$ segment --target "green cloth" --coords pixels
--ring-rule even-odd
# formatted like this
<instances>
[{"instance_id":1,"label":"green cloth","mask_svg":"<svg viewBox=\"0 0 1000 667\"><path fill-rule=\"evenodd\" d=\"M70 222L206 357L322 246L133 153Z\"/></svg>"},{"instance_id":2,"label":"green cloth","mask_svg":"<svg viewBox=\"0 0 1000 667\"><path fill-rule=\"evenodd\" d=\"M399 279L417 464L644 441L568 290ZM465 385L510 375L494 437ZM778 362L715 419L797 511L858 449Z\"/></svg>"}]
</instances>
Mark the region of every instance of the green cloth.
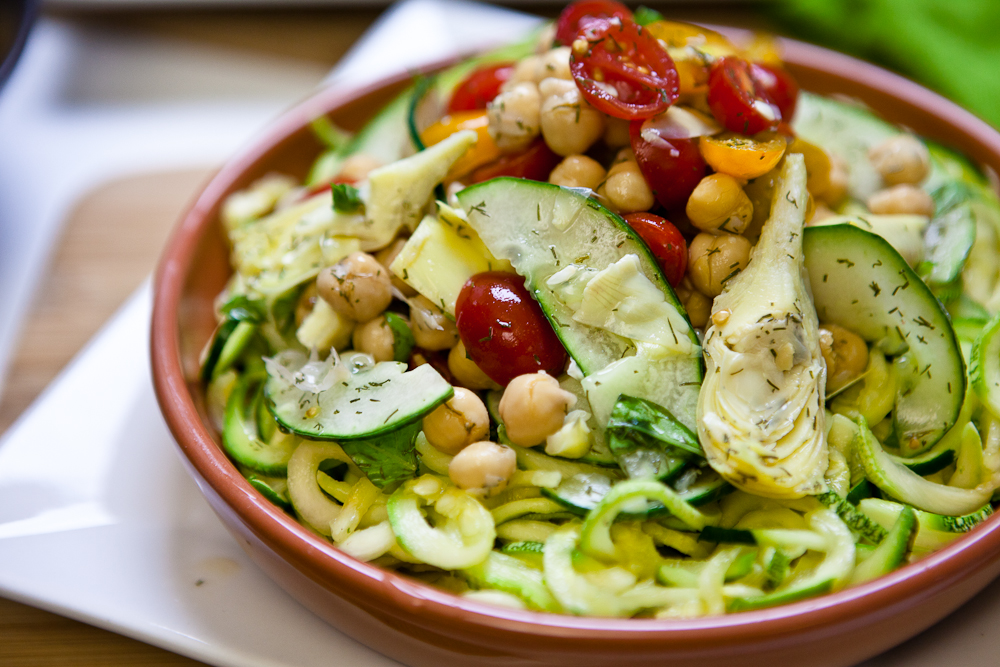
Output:
<instances>
[{"instance_id":1,"label":"green cloth","mask_svg":"<svg viewBox=\"0 0 1000 667\"><path fill-rule=\"evenodd\" d=\"M1000 128L1000 0L777 0L769 5L769 13L788 33L889 67L940 92Z\"/></svg>"}]
</instances>

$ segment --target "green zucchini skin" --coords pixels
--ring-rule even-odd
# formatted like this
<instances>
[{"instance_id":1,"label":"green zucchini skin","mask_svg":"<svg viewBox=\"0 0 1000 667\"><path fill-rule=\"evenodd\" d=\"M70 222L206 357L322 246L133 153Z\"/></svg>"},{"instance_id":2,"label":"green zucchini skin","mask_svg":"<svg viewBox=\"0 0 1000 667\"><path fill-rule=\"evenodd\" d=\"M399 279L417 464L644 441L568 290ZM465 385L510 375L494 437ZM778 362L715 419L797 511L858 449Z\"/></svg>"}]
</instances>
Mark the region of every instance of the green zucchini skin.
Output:
<instances>
[{"instance_id":1,"label":"green zucchini skin","mask_svg":"<svg viewBox=\"0 0 1000 667\"><path fill-rule=\"evenodd\" d=\"M956 423L965 397L966 379L963 357L947 313L924 283L889 244L879 236L850 225L807 228L804 233L805 262L820 322L838 323L870 342L878 342L896 353L905 352L910 362L901 390L897 391L894 413L896 439L909 452L917 454L932 446Z\"/></svg>"},{"instance_id":2,"label":"green zucchini skin","mask_svg":"<svg viewBox=\"0 0 1000 667\"><path fill-rule=\"evenodd\" d=\"M237 381L226 404L222 437L223 448L231 458L250 469L269 475L286 475L288 462L294 451L298 439L277 431L267 440L263 440L257 431L256 420L247 418L248 406L256 405L247 399L252 384L260 379L243 373Z\"/></svg>"}]
</instances>

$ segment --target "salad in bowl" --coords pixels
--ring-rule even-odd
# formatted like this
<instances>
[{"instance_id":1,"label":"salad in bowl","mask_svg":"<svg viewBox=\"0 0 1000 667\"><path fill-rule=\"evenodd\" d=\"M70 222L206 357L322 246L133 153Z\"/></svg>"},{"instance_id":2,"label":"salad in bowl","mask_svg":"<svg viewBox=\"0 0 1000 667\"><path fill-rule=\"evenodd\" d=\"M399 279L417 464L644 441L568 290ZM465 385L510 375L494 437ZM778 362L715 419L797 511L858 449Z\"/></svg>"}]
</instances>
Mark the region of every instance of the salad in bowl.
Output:
<instances>
[{"instance_id":1,"label":"salad in bowl","mask_svg":"<svg viewBox=\"0 0 1000 667\"><path fill-rule=\"evenodd\" d=\"M1000 264L1000 203L984 177L966 158L877 117L861 105L801 91L767 37L737 44L718 33L604 0L583 0L531 39L419 80L351 136L320 117L312 126L327 146L304 181L273 172L227 198L220 215L234 273L216 302L218 326L205 349L200 370L208 411L228 455L255 490L346 553L467 597L515 608L588 616L687 618L778 606L867 582L940 550L990 517L1000 477Z\"/></svg>"}]
</instances>

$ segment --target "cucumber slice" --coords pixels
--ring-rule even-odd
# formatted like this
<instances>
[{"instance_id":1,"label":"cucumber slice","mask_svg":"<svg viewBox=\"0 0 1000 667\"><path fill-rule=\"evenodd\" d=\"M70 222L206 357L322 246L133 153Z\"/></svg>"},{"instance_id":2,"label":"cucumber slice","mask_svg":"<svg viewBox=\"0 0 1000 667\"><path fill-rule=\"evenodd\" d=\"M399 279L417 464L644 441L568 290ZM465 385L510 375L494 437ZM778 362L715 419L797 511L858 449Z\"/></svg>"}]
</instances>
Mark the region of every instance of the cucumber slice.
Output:
<instances>
[{"instance_id":1,"label":"cucumber slice","mask_svg":"<svg viewBox=\"0 0 1000 667\"><path fill-rule=\"evenodd\" d=\"M441 526L430 525L420 506L431 502L418 494L415 489L423 478L406 483L391 495L386 506L390 524L400 546L408 553L420 561L446 570L465 569L481 563L491 554L496 535L493 517L487 509L472 496L454 487L447 489L431 503L443 521Z\"/></svg>"},{"instance_id":2,"label":"cucumber slice","mask_svg":"<svg viewBox=\"0 0 1000 667\"><path fill-rule=\"evenodd\" d=\"M850 225L807 228L804 233L805 261L820 322L838 323L870 342L881 341L883 346L905 351L909 364L896 366L900 372L894 412L894 426L898 441L908 452L919 453L937 442L956 422L964 400L966 379L962 354L946 313L932 293L891 246L880 237Z\"/></svg>"},{"instance_id":3,"label":"cucumber slice","mask_svg":"<svg viewBox=\"0 0 1000 667\"><path fill-rule=\"evenodd\" d=\"M859 584L889 573L899 568L905 561L907 555L911 549L918 530L916 515L913 509L907 506L902 509L892 527L874 552L855 568L851 577L851 585Z\"/></svg>"},{"instance_id":4,"label":"cucumber slice","mask_svg":"<svg viewBox=\"0 0 1000 667\"><path fill-rule=\"evenodd\" d=\"M1000 415L1000 314L989 322L976 339L971 351L969 378L973 389L976 395L990 411L995 416Z\"/></svg>"},{"instance_id":5,"label":"cucumber slice","mask_svg":"<svg viewBox=\"0 0 1000 667\"><path fill-rule=\"evenodd\" d=\"M300 388L288 379L302 367L305 355L299 355L280 370L276 368L277 361L270 362L265 390L271 412L284 429L311 439L328 440L347 440L370 439L394 431L417 421L453 395L453 388L431 365L425 364L407 372L406 364L395 362L380 362L370 368L346 375L326 390L315 393ZM337 372L340 365L327 372Z\"/></svg>"},{"instance_id":6,"label":"cucumber slice","mask_svg":"<svg viewBox=\"0 0 1000 667\"><path fill-rule=\"evenodd\" d=\"M483 562L463 570L462 573L475 587L498 590L516 595L525 601L530 608L546 611L559 612L559 606L545 585L543 573L539 570L526 564L521 560L514 556L492 551Z\"/></svg>"},{"instance_id":7,"label":"cucumber slice","mask_svg":"<svg viewBox=\"0 0 1000 667\"><path fill-rule=\"evenodd\" d=\"M299 442L298 438L285 433L277 432L266 442L258 436L254 420L247 420L247 396L251 384L256 381L247 374L239 378L230 395L226 405L222 438L223 447L229 456L241 464L255 471L270 475L286 475L288 463Z\"/></svg>"},{"instance_id":8,"label":"cucumber slice","mask_svg":"<svg viewBox=\"0 0 1000 667\"><path fill-rule=\"evenodd\" d=\"M856 447L855 451L865 470L867 478L886 494L916 508L938 514L958 516L974 511L988 503L993 490L963 489L930 482L892 459L884 452L880 444L864 423L859 423L859 435L855 441Z\"/></svg>"},{"instance_id":9,"label":"cucumber slice","mask_svg":"<svg viewBox=\"0 0 1000 667\"><path fill-rule=\"evenodd\" d=\"M457 197L468 214L469 222L495 257L509 260L525 282L571 356L586 376L606 372L608 393L590 391L591 405L599 423L606 420L620 392L651 400L666 408L688 427L693 429L702 364L697 336L688 323L684 311L646 246L622 219L580 193L554 185L514 178L499 178L463 189ZM653 305L666 315L655 319L658 330L667 331L666 324L673 331L670 352L664 358L626 357L635 350L635 342L607 329L584 324L572 319L584 310L567 305L585 297L579 282L625 260L628 255L636 257L638 274L632 278L645 285L652 285L662 299Z\"/></svg>"}]
</instances>

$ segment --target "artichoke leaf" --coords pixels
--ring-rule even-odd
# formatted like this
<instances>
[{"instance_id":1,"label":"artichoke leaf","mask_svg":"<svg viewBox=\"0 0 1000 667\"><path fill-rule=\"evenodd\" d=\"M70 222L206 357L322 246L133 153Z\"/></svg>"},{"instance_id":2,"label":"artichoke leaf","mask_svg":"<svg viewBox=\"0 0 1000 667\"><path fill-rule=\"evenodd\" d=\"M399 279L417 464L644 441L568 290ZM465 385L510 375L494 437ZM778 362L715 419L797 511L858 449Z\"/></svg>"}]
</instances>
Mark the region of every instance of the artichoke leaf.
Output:
<instances>
[{"instance_id":1,"label":"artichoke leaf","mask_svg":"<svg viewBox=\"0 0 1000 667\"><path fill-rule=\"evenodd\" d=\"M728 282L725 291L714 300L712 322L705 335L706 376L698 400L698 434L710 465L732 484L748 492L772 498L796 498L822 491L829 459L825 435L824 399L826 371L818 340L818 322L805 275L802 235L808 198L805 166L800 154L787 156L775 189L771 213L746 269Z\"/></svg>"}]
</instances>

